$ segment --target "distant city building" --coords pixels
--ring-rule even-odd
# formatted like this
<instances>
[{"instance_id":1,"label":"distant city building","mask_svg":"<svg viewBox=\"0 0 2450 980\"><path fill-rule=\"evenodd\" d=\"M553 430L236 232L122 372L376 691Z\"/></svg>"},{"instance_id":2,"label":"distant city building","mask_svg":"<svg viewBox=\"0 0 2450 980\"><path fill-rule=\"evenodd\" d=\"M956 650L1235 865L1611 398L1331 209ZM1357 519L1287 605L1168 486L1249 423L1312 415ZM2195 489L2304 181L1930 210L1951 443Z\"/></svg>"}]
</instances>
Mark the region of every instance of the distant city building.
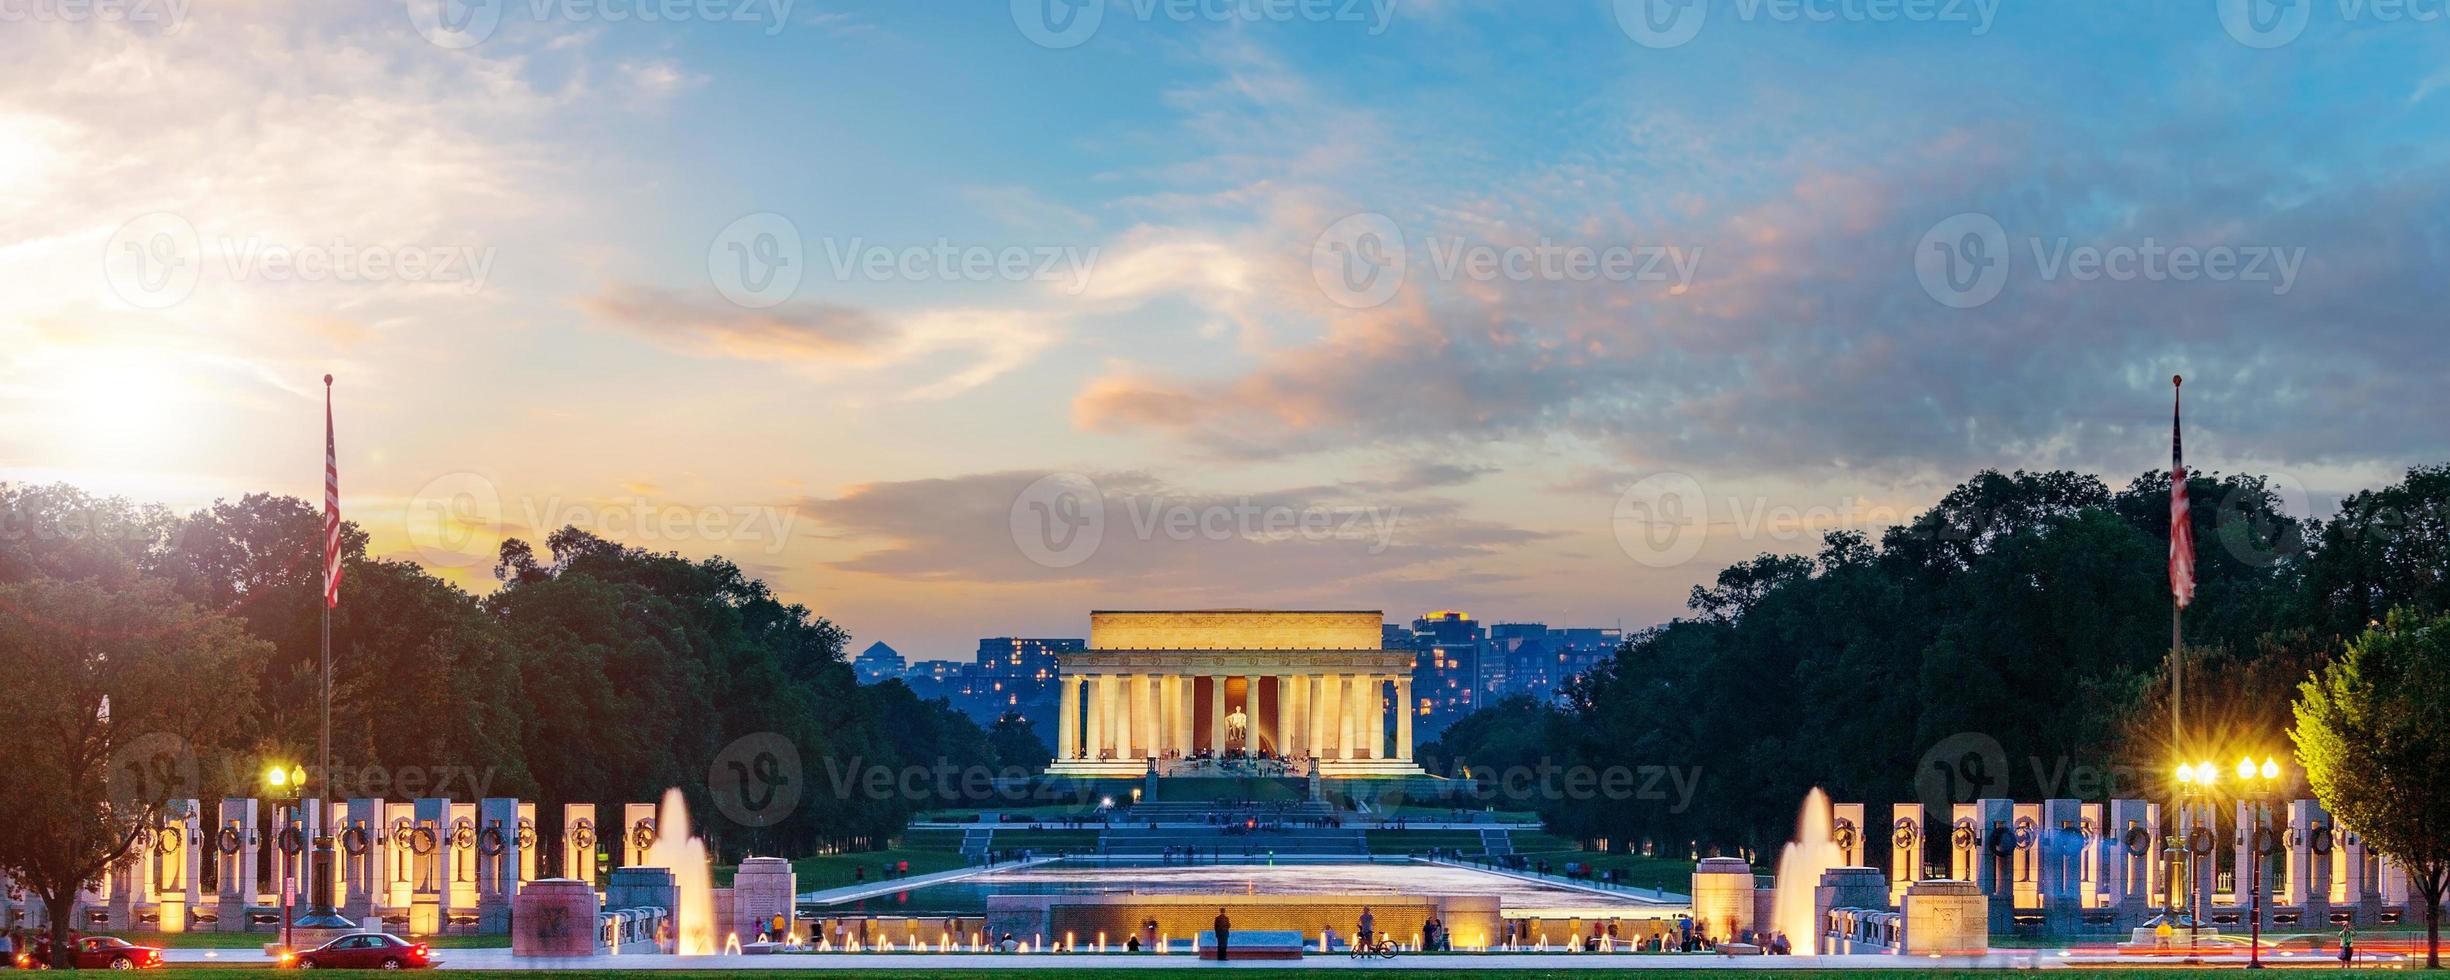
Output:
<instances>
[{"instance_id":1,"label":"distant city building","mask_svg":"<svg viewBox=\"0 0 2450 980\"><path fill-rule=\"evenodd\" d=\"M1485 637L1479 624L1464 612L1443 610L1427 613L1412 623L1413 641L1408 645L1415 653L1413 694L1416 710L1432 729L1441 729L1447 723L1474 709L1480 701Z\"/></svg>"},{"instance_id":2,"label":"distant city building","mask_svg":"<svg viewBox=\"0 0 2450 980\"><path fill-rule=\"evenodd\" d=\"M876 683L886 680L904 677L908 670L908 666L902 654L884 642L879 641L871 644L850 662L860 683Z\"/></svg>"}]
</instances>

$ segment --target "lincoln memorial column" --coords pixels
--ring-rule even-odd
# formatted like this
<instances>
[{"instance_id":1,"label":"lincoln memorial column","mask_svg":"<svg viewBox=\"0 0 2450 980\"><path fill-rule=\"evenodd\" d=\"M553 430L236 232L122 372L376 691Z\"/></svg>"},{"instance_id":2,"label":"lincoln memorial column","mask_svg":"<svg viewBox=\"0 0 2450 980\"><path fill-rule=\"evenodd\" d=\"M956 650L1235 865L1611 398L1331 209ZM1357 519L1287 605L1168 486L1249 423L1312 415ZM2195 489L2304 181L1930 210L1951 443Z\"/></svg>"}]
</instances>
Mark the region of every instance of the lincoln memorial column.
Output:
<instances>
[{"instance_id":1,"label":"lincoln memorial column","mask_svg":"<svg viewBox=\"0 0 2450 980\"><path fill-rule=\"evenodd\" d=\"M1092 674L1084 677L1084 694L1087 699L1087 726L1082 748L1084 757L1093 760L1098 758L1105 744L1106 699L1103 675Z\"/></svg>"},{"instance_id":2,"label":"lincoln memorial column","mask_svg":"<svg viewBox=\"0 0 2450 980\"><path fill-rule=\"evenodd\" d=\"M1272 748L1279 757L1287 755L1291 738L1290 713L1290 677L1286 675L1275 675L1271 679L1275 687L1275 705L1272 714Z\"/></svg>"},{"instance_id":3,"label":"lincoln memorial column","mask_svg":"<svg viewBox=\"0 0 2450 980\"><path fill-rule=\"evenodd\" d=\"M1226 744L1226 692L1228 677L1223 674L1209 675L1211 724L1208 748L1221 756Z\"/></svg>"},{"instance_id":4,"label":"lincoln memorial column","mask_svg":"<svg viewBox=\"0 0 2450 980\"><path fill-rule=\"evenodd\" d=\"M1196 676L1178 674L1174 678L1176 682L1176 706L1175 727L1169 738L1173 740L1176 750L1184 756L1191 755L1195 745L1195 706Z\"/></svg>"},{"instance_id":5,"label":"lincoln memorial column","mask_svg":"<svg viewBox=\"0 0 2450 980\"><path fill-rule=\"evenodd\" d=\"M1385 675L1372 675L1367 686L1364 716L1368 724L1365 740L1372 758L1387 758L1387 682L1392 679Z\"/></svg>"},{"instance_id":6,"label":"lincoln memorial column","mask_svg":"<svg viewBox=\"0 0 2450 980\"><path fill-rule=\"evenodd\" d=\"M1125 709L1125 715L1133 720L1125 731L1125 741L1130 750L1124 754L1135 759L1149 754L1149 675L1135 672L1122 682L1122 697L1133 705Z\"/></svg>"},{"instance_id":7,"label":"lincoln memorial column","mask_svg":"<svg viewBox=\"0 0 2450 980\"><path fill-rule=\"evenodd\" d=\"M1303 676L1305 718L1304 722L1306 735L1305 748L1315 758L1325 758L1327 745L1325 740L1323 680L1320 674L1310 673Z\"/></svg>"},{"instance_id":8,"label":"lincoln memorial column","mask_svg":"<svg viewBox=\"0 0 2450 980\"><path fill-rule=\"evenodd\" d=\"M1155 714L1158 725L1158 735L1155 753L1162 756L1174 747L1174 732L1178 705L1175 695L1176 675L1165 673L1157 676L1154 695L1158 703Z\"/></svg>"},{"instance_id":9,"label":"lincoln memorial column","mask_svg":"<svg viewBox=\"0 0 2450 980\"><path fill-rule=\"evenodd\" d=\"M1119 759L1135 756L1135 726L1138 718L1132 696L1139 676L1135 673L1117 676L1115 732L1115 755Z\"/></svg>"},{"instance_id":10,"label":"lincoln memorial column","mask_svg":"<svg viewBox=\"0 0 2450 980\"><path fill-rule=\"evenodd\" d=\"M1353 721L1355 758L1375 758L1376 752L1368 726L1373 716L1371 705L1374 699L1370 693L1370 687L1374 677L1365 673L1357 673L1352 677Z\"/></svg>"},{"instance_id":11,"label":"lincoln memorial column","mask_svg":"<svg viewBox=\"0 0 2450 980\"><path fill-rule=\"evenodd\" d=\"M1245 739L1242 748L1249 753L1255 753L1259 745L1262 732L1262 717L1260 696L1261 680L1257 674L1245 676L1245 695L1242 709L1247 717Z\"/></svg>"},{"instance_id":12,"label":"lincoln memorial column","mask_svg":"<svg viewBox=\"0 0 2450 980\"><path fill-rule=\"evenodd\" d=\"M1058 730L1056 755L1059 760L1078 758L1079 719L1079 676L1071 674L1060 675Z\"/></svg>"},{"instance_id":13,"label":"lincoln memorial column","mask_svg":"<svg viewBox=\"0 0 2450 980\"><path fill-rule=\"evenodd\" d=\"M1415 709L1411 695L1411 677L1406 674L1400 674L1395 677L1396 706L1398 711L1395 750L1397 759L1407 761L1413 759L1413 724Z\"/></svg>"}]
</instances>

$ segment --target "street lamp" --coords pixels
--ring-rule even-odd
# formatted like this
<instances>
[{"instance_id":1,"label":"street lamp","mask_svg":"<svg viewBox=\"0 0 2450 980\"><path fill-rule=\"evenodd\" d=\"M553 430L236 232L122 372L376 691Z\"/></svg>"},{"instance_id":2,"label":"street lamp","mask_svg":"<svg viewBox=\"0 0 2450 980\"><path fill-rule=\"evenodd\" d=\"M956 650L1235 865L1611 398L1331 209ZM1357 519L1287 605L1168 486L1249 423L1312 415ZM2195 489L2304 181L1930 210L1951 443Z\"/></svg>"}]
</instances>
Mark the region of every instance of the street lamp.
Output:
<instances>
[{"instance_id":1,"label":"street lamp","mask_svg":"<svg viewBox=\"0 0 2450 980\"><path fill-rule=\"evenodd\" d=\"M275 763L268 768L265 774L265 781L275 799L287 806L291 814L301 819L300 807L307 777L301 767L294 770ZM294 890L291 879L297 874L294 862L284 868L288 873L282 883L282 946L287 950L294 951L294 922L292 911ZM275 833L275 841L287 831L285 826Z\"/></svg>"},{"instance_id":2,"label":"street lamp","mask_svg":"<svg viewBox=\"0 0 2450 980\"><path fill-rule=\"evenodd\" d=\"M2208 855L2196 853L2189 833L2180 832L2173 825L2171 850L2180 855L2179 867L2185 886L2190 948L2199 945L2201 910L2196 863ZM2211 793L2218 778L2218 768L2208 760L2193 764L2181 764L2177 769L2180 817L2190 812L2196 800ZM2181 823L2173 818L2172 825Z\"/></svg>"},{"instance_id":3,"label":"street lamp","mask_svg":"<svg viewBox=\"0 0 2450 980\"><path fill-rule=\"evenodd\" d=\"M2241 826L2240 833L2245 836L2246 850L2251 859L2250 880L2250 956L2248 968L2264 967L2260 957L2261 896L2260 883L2263 865L2269 856L2263 843L2269 834L2264 811L2269 791L2280 777L2280 768L2275 759L2268 757L2259 766L2249 757L2241 757L2236 769L2241 785L2241 794L2252 816L2251 827Z\"/></svg>"}]
</instances>

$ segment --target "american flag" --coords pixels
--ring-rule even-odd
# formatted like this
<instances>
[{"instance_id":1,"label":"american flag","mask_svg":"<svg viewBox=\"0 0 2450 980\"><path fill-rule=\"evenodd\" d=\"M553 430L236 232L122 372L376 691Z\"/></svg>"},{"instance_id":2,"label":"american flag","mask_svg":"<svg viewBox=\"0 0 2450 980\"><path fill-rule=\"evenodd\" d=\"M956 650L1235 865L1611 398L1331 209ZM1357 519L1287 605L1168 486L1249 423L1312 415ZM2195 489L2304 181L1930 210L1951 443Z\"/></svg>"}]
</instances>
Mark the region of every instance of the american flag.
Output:
<instances>
[{"instance_id":1,"label":"american flag","mask_svg":"<svg viewBox=\"0 0 2450 980\"><path fill-rule=\"evenodd\" d=\"M2188 474L2183 461L2179 422L2179 397L2176 392L2182 385L2182 377L2173 377L2173 409L2171 490L2169 572L2171 590L2177 606L2183 608L2190 603L2195 591L2194 546L2187 486Z\"/></svg>"},{"instance_id":2,"label":"american flag","mask_svg":"<svg viewBox=\"0 0 2450 980\"><path fill-rule=\"evenodd\" d=\"M326 465L324 515L324 594L328 607L337 608L341 575L341 520L339 512L338 477L336 453L334 441L330 389L333 378L326 374Z\"/></svg>"}]
</instances>

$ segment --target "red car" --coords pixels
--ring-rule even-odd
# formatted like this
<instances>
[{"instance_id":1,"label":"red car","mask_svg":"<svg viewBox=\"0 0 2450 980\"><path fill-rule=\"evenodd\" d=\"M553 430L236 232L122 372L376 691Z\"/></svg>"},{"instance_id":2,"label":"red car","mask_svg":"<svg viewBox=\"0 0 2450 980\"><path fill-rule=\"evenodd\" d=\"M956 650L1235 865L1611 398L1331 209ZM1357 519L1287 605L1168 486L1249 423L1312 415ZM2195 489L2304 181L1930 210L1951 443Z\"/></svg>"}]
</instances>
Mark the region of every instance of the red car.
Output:
<instances>
[{"instance_id":1,"label":"red car","mask_svg":"<svg viewBox=\"0 0 2450 980\"><path fill-rule=\"evenodd\" d=\"M284 956L284 965L300 968L403 969L429 968L438 965L439 961L431 959L429 947L421 943L412 943L399 937L380 933L367 933L339 937L318 948Z\"/></svg>"},{"instance_id":2,"label":"red car","mask_svg":"<svg viewBox=\"0 0 2450 980\"><path fill-rule=\"evenodd\" d=\"M135 945L117 937L103 936L89 936L72 939L70 945L77 969L113 969L122 970L159 968L164 965L161 949ZM51 967L48 942L43 942L18 957L18 967L26 969L47 969Z\"/></svg>"}]
</instances>

